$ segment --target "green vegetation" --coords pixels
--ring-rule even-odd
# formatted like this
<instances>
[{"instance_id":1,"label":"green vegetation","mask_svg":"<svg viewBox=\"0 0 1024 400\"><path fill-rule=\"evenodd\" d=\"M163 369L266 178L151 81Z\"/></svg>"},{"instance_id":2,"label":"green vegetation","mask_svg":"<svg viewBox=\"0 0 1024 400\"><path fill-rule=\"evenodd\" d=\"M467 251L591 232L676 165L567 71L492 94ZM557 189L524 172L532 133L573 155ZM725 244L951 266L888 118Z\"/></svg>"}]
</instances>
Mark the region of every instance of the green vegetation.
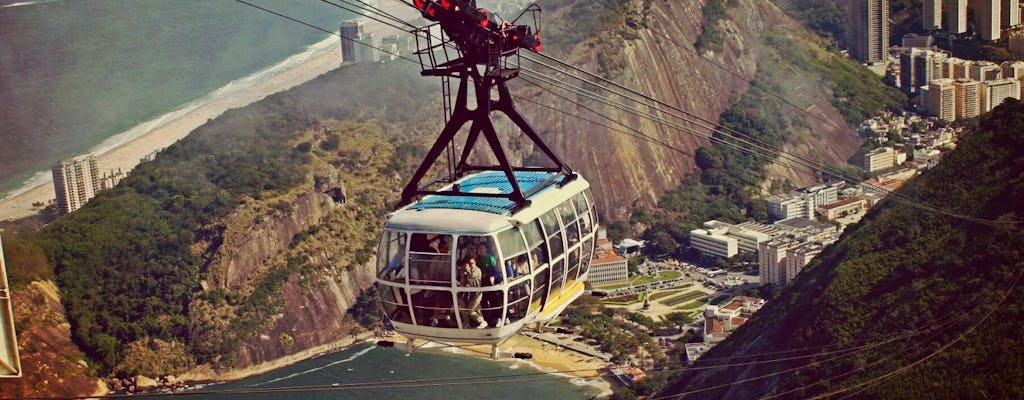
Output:
<instances>
[{"instance_id":1,"label":"green vegetation","mask_svg":"<svg viewBox=\"0 0 1024 400\"><path fill-rule=\"evenodd\" d=\"M812 136L822 123L805 114L800 105L789 104L781 98L799 98L806 83L812 82L831 91L828 99L850 125L858 124L864 119L886 109L901 109L906 98L897 90L885 87L879 78L841 55L818 48L793 33L777 29L765 32L763 36L767 53L750 87L720 117L720 124L728 129L742 133L772 147L781 148L798 132ZM685 178L679 187L664 194L655 209L635 209L630 221L648 226L642 237L647 241L650 254L696 257L694 253L682 254L680 243L688 243L690 230L698 228L705 220L716 219L733 222L752 219L766 222L767 214L761 191L768 174L764 168L769 159L716 142L710 146L697 149L695 163L699 169ZM750 145L740 144L729 136L717 131L715 137L749 150Z\"/></svg>"},{"instance_id":2,"label":"green vegetation","mask_svg":"<svg viewBox=\"0 0 1024 400\"><path fill-rule=\"evenodd\" d=\"M698 301L694 301L687 303L674 309L680 310L684 310L689 311L697 309L702 308L708 304L703 300Z\"/></svg>"},{"instance_id":3,"label":"green vegetation","mask_svg":"<svg viewBox=\"0 0 1024 400\"><path fill-rule=\"evenodd\" d=\"M610 305L625 305L634 304L639 302L643 300L643 296L642 292L637 294L632 294L607 298L602 300L602 303Z\"/></svg>"},{"instance_id":4,"label":"green vegetation","mask_svg":"<svg viewBox=\"0 0 1024 400\"><path fill-rule=\"evenodd\" d=\"M697 51L702 52L708 51L719 52L723 50L723 34L719 25L720 20L725 16L728 7L732 7L737 4L737 0L707 0L702 8L703 24L702 32L694 44Z\"/></svg>"},{"instance_id":5,"label":"green vegetation","mask_svg":"<svg viewBox=\"0 0 1024 400\"><path fill-rule=\"evenodd\" d=\"M667 280L676 279L682 277L684 274L680 271L668 270L663 271L659 271L658 274L660 280Z\"/></svg>"},{"instance_id":6,"label":"green vegetation","mask_svg":"<svg viewBox=\"0 0 1024 400\"><path fill-rule=\"evenodd\" d=\"M105 371L117 365L145 365L139 360L128 363L126 348L137 343L165 343L177 353L182 349L196 362L231 361L226 357L277 313L282 304L282 286L294 278L308 291L315 285L308 242L334 236L347 245L326 247L343 266L368 261L373 248L372 232L389 202L378 173L385 165L404 172L406 160L391 161L393 142L407 142L413 128L380 128L381 121L364 124L338 124L333 118L384 117L399 126L412 127L424 118L416 112L391 113L389 109L423 110L413 104L426 93L425 84L404 65L373 66L375 77L396 82L385 86L350 77L365 72L358 66L337 70L292 91L275 95L247 108L230 111L160 153L154 161L141 164L116 188L102 193L81 210L50 223L40 235L40 245L54 267L75 340ZM224 240L225 218L245 226L293 212L292 197L312 186L313 167L324 169L326 162L346 175L350 200L358 205L337 211L328 230L312 228L292 240L288 254L269 261L240 290L200 290L200 284ZM240 208L251 214L252 222L240 221L227 215ZM422 146L415 144L406 147L406 157ZM381 131L400 132L383 137Z\"/></svg>"},{"instance_id":7,"label":"green vegetation","mask_svg":"<svg viewBox=\"0 0 1024 400\"><path fill-rule=\"evenodd\" d=\"M1024 234L1019 228L1024 205L1024 137L1018 134L1024 127L1024 103L1011 99L980 120L980 129L964 137L957 148L935 168L905 185L897 194L945 210L953 215L931 211L902 202L888 201L870 211L860 223L849 227L841 240L816 258L797 278L749 322L705 356L711 358L738 356L754 342L763 344L757 352L773 352L820 346L844 348L870 342L873 346L842 357L819 356L740 369L722 369L704 374L695 373L662 394L671 394L728 382L731 396L746 397L797 390L797 397L815 397L848 389L865 398L918 398L940 396L951 398L1019 398L1024 396L1024 369L1019 362L1024 344L1018 321L1024 316L1024 286L1020 285L1024 256ZM795 373L780 374L778 380L735 383L742 377L759 376L799 368ZM712 390L703 395L719 398L726 393ZM979 223L974 218L996 222Z\"/></svg>"},{"instance_id":8,"label":"green vegetation","mask_svg":"<svg viewBox=\"0 0 1024 400\"><path fill-rule=\"evenodd\" d=\"M702 292L696 291L692 291L684 294L667 299L659 302L667 306L674 306L688 301L707 296L707 294Z\"/></svg>"}]
</instances>

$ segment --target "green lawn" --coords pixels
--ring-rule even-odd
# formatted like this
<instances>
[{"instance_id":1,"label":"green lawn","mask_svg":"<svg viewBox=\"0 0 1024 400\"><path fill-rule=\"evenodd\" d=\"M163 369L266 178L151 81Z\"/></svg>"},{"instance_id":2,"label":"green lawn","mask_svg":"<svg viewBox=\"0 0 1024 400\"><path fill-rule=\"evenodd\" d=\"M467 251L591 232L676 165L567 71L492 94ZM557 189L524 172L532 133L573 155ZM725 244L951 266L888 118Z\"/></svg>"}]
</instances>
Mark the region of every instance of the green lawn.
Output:
<instances>
[{"instance_id":1,"label":"green lawn","mask_svg":"<svg viewBox=\"0 0 1024 400\"><path fill-rule=\"evenodd\" d=\"M667 306L674 306L692 300L702 297L706 296L706 294L701 292L695 291L691 291L678 296L673 297L659 302Z\"/></svg>"},{"instance_id":2,"label":"green lawn","mask_svg":"<svg viewBox=\"0 0 1024 400\"><path fill-rule=\"evenodd\" d=\"M648 276L640 275L642 276L636 276L631 279L631 283L634 285L639 285L654 282L659 280Z\"/></svg>"},{"instance_id":3,"label":"green lawn","mask_svg":"<svg viewBox=\"0 0 1024 400\"><path fill-rule=\"evenodd\" d=\"M707 304L702 300L695 300L678 307L675 309L684 310L693 310L702 308Z\"/></svg>"},{"instance_id":4,"label":"green lawn","mask_svg":"<svg viewBox=\"0 0 1024 400\"><path fill-rule=\"evenodd\" d=\"M650 293L649 299L653 301L670 296L675 295L679 293L678 291L661 291L651 294Z\"/></svg>"},{"instance_id":5,"label":"green lawn","mask_svg":"<svg viewBox=\"0 0 1024 400\"><path fill-rule=\"evenodd\" d=\"M667 280L676 279L682 277L683 273L681 271L667 270L665 271L659 271L659 278L662 280Z\"/></svg>"}]
</instances>

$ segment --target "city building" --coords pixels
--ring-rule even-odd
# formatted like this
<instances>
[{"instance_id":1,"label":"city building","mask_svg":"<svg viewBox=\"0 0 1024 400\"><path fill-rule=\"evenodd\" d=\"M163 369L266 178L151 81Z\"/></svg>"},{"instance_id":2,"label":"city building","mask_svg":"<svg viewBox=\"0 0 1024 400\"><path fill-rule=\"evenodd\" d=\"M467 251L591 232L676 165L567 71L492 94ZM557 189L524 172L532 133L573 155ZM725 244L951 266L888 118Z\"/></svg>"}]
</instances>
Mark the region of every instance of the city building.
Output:
<instances>
[{"instance_id":1,"label":"city building","mask_svg":"<svg viewBox=\"0 0 1024 400\"><path fill-rule=\"evenodd\" d=\"M737 239L730 237L725 234L727 230L725 227L720 229L695 229L690 231L690 246L704 254L727 258L732 257L738 254L738 243Z\"/></svg>"},{"instance_id":2,"label":"city building","mask_svg":"<svg viewBox=\"0 0 1024 400\"><path fill-rule=\"evenodd\" d=\"M812 198L808 198L800 194L790 193L774 195L765 199L770 219L774 221L779 220L798 217L813 217L813 213L814 203Z\"/></svg>"},{"instance_id":3,"label":"city building","mask_svg":"<svg viewBox=\"0 0 1024 400\"><path fill-rule=\"evenodd\" d=\"M1024 58L1024 30L1016 29L1018 30L1013 30L1008 33L1008 41L1007 45L1010 52L1014 55L1018 57Z\"/></svg>"},{"instance_id":4,"label":"city building","mask_svg":"<svg viewBox=\"0 0 1024 400\"><path fill-rule=\"evenodd\" d=\"M1018 0L1002 0L1001 5L1001 17L1000 19L1002 28L1011 28L1020 25L1020 5Z\"/></svg>"},{"instance_id":5,"label":"city building","mask_svg":"<svg viewBox=\"0 0 1024 400\"><path fill-rule=\"evenodd\" d=\"M994 41L1000 39L1001 35L1001 18L1002 14L1001 7L1002 0L975 0L974 14L975 18L975 31L979 38L985 41Z\"/></svg>"},{"instance_id":6,"label":"city building","mask_svg":"<svg viewBox=\"0 0 1024 400\"><path fill-rule=\"evenodd\" d=\"M378 51L375 47L359 44L355 49L357 63L372 63L378 61ZM364 33L360 38L361 43L366 44L374 44L374 37L368 33Z\"/></svg>"},{"instance_id":7,"label":"city building","mask_svg":"<svg viewBox=\"0 0 1024 400\"><path fill-rule=\"evenodd\" d=\"M829 204L822 205L819 209L821 214L827 219L832 220L863 212L869 207L866 200L859 197L849 197Z\"/></svg>"},{"instance_id":8,"label":"city building","mask_svg":"<svg viewBox=\"0 0 1024 400\"><path fill-rule=\"evenodd\" d=\"M703 332L704 345L712 346L727 338L730 333L742 325L765 305L765 300L746 296L736 296L726 305L721 307L714 305L706 305L704 312L704 318L705 322Z\"/></svg>"},{"instance_id":9,"label":"city building","mask_svg":"<svg viewBox=\"0 0 1024 400\"><path fill-rule=\"evenodd\" d=\"M591 261L587 282L594 286L608 285L628 282L628 261L610 248L610 240L606 239L598 239L593 259ZM604 244L608 246L601 246Z\"/></svg>"},{"instance_id":10,"label":"city building","mask_svg":"<svg viewBox=\"0 0 1024 400\"><path fill-rule=\"evenodd\" d=\"M889 39L889 7L888 0L850 0L849 31L850 52L853 57L863 63L872 63L884 61L886 58Z\"/></svg>"},{"instance_id":11,"label":"city building","mask_svg":"<svg viewBox=\"0 0 1024 400\"><path fill-rule=\"evenodd\" d=\"M959 79L953 82L955 101L955 119L972 118L981 114L981 106L982 84L978 81Z\"/></svg>"},{"instance_id":12,"label":"city building","mask_svg":"<svg viewBox=\"0 0 1024 400\"><path fill-rule=\"evenodd\" d=\"M923 9L922 16L922 28L926 31L931 31L943 29L942 13L943 14L942 6L943 0L922 0L922 5ZM920 46L923 47L930 47L928 46ZM908 47L905 44L904 47Z\"/></svg>"},{"instance_id":13,"label":"city building","mask_svg":"<svg viewBox=\"0 0 1024 400\"><path fill-rule=\"evenodd\" d=\"M892 167L896 165L896 150L890 147L880 147L865 154L864 159L864 168L869 172L871 172Z\"/></svg>"},{"instance_id":14,"label":"city building","mask_svg":"<svg viewBox=\"0 0 1024 400\"><path fill-rule=\"evenodd\" d=\"M956 113L955 104L955 95L954 80L947 78L930 80L926 103L926 108L930 114L943 120L951 122L955 120Z\"/></svg>"},{"instance_id":15,"label":"city building","mask_svg":"<svg viewBox=\"0 0 1024 400\"><path fill-rule=\"evenodd\" d=\"M987 61L976 61L971 64L969 78L974 80L983 82L986 81L1002 79L1002 68L997 64Z\"/></svg>"},{"instance_id":16,"label":"city building","mask_svg":"<svg viewBox=\"0 0 1024 400\"><path fill-rule=\"evenodd\" d=\"M58 212L64 214L77 210L86 204L101 188L98 167L94 156L90 154L61 161L52 167L52 172Z\"/></svg>"},{"instance_id":17,"label":"city building","mask_svg":"<svg viewBox=\"0 0 1024 400\"><path fill-rule=\"evenodd\" d=\"M785 267L781 269L785 282L791 282L795 277L809 262L826 248L827 244L816 242L808 242L786 250Z\"/></svg>"},{"instance_id":18,"label":"city building","mask_svg":"<svg viewBox=\"0 0 1024 400\"><path fill-rule=\"evenodd\" d=\"M948 17L947 30L950 34L959 34L967 31L967 4L968 0L943 0L943 4Z\"/></svg>"},{"instance_id":19,"label":"city building","mask_svg":"<svg viewBox=\"0 0 1024 400\"><path fill-rule=\"evenodd\" d=\"M10 288L7 277L6 264L3 249L2 240L0 240L0 378L14 378L22 376L22 371L16 334ZM23 298L22 301L28 301Z\"/></svg>"},{"instance_id":20,"label":"city building","mask_svg":"<svg viewBox=\"0 0 1024 400\"><path fill-rule=\"evenodd\" d=\"M906 33L901 39L901 43L902 47L907 48L927 48L932 46L934 42L934 37L931 35L921 35L914 33Z\"/></svg>"},{"instance_id":21,"label":"city building","mask_svg":"<svg viewBox=\"0 0 1024 400\"><path fill-rule=\"evenodd\" d=\"M784 271L786 251L802 243L795 238L790 236L783 236L761 244L759 246L758 258L759 262L759 273L761 285L771 284L776 285L784 285L789 281L785 279Z\"/></svg>"},{"instance_id":22,"label":"city building","mask_svg":"<svg viewBox=\"0 0 1024 400\"><path fill-rule=\"evenodd\" d=\"M966 60L954 57L951 57L946 60L946 64L944 68L943 78L950 78L955 80L960 79L968 79L970 75L970 68L973 63L969 60Z\"/></svg>"},{"instance_id":23,"label":"city building","mask_svg":"<svg viewBox=\"0 0 1024 400\"><path fill-rule=\"evenodd\" d=\"M943 78L944 71L950 71L951 67L946 65L949 61L950 57L946 54L941 52L917 48L911 48L900 54L900 88L906 93L915 93L919 92L919 88L926 85L930 80Z\"/></svg>"},{"instance_id":24,"label":"city building","mask_svg":"<svg viewBox=\"0 0 1024 400\"><path fill-rule=\"evenodd\" d=\"M1015 78L1004 79L984 82L984 88L982 96L982 106L983 112L989 112L1008 98L1021 99L1021 82Z\"/></svg>"},{"instance_id":25,"label":"city building","mask_svg":"<svg viewBox=\"0 0 1024 400\"><path fill-rule=\"evenodd\" d=\"M340 24L340 29L342 56L342 62L357 62L358 58L357 53L357 48L366 47L358 43L364 35L364 27L362 23L358 21L347 21Z\"/></svg>"},{"instance_id":26,"label":"city building","mask_svg":"<svg viewBox=\"0 0 1024 400\"><path fill-rule=\"evenodd\" d=\"M1001 69L1003 78L1011 78L1019 80L1024 80L1024 61L1016 60L1018 61L1008 61L999 65Z\"/></svg>"}]
</instances>

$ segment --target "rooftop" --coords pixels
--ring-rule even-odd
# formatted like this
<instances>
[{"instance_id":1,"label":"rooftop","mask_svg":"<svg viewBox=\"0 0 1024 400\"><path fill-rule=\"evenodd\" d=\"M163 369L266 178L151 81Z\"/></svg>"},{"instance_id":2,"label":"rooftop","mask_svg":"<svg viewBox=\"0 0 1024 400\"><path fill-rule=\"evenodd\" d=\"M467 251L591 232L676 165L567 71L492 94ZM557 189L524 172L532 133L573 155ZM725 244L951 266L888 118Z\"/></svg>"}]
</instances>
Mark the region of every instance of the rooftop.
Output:
<instances>
[{"instance_id":1,"label":"rooftop","mask_svg":"<svg viewBox=\"0 0 1024 400\"><path fill-rule=\"evenodd\" d=\"M516 206L515 202L507 198L495 197L477 197L457 195L428 195L421 200L412 204L408 208L417 210L436 209L457 209L487 212L500 215L510 213ZM461 192L470 193L483 193L508 194L512 193L512 186L503 171L486 171L466 177L458 182ZM551 188L564 180L564 176L558 173L546 172L518 171L514 175L522 191L527 192L538 187L542 187L527 198L531 199ZM451 189L450 185L444 189Z\"/></svg>"},{"instance_id":2,"label":"rooftop","mask_svg":"<svg viewBox=\"0 0 1024 400\"><path fill-rule=\"evenodd\" d=\"M851 197L821 206L822 209L830 210L856 203L864 201L864 199L854 196L856 197Z\"/></svg>"}]
</instances>

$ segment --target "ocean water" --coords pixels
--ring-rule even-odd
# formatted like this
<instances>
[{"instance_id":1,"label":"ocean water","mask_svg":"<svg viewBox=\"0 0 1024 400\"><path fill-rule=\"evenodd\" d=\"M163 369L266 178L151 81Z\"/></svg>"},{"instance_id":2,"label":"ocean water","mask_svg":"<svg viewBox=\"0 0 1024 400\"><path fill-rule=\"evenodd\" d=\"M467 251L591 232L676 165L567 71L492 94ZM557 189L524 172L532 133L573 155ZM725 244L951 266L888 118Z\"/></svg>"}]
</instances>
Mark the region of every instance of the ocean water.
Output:
<instances>
[{"instance_id":1,"label":"ocean water","mask_svg":"<svg viewBox=\"0 0 1024 400\"><path fill-rule=\"evenodd\" d=\"M288 65L339 44L336 37L231 0L58 0L24 1L0 0L0 198L47 178L53 162L89 151L100 152L188 111L207 100L245 86L246 80L262 80ZM353 17L351 13L318 1L282 0L253 0L254 3L329 30L336 30L340 23Z\"/></svg>"},{"instance_id":2,"label":"ocean water","mask_svg":"<svg viewBox=\"0 0 1024 400\"><path fill-rule=\"evenodd\" d=\"M436 350L418 351L408 355L400 349L378 347L371 344L362 344L340 352L301 362L269 373L230 383L206 385L193 390L208 393L187 398L222 399L232 398L259 399L382 399L386 398L451 400L456 399L553 399L566 400L590 398L600 392L576 379L550 374L543 374L528 364L518 360L491 360L473 356L451 354ZM279 392L260 392L272 388L285 389ZM228 394L221 391L239 391L235 394Z\"/></svg>"}]
</instances>

